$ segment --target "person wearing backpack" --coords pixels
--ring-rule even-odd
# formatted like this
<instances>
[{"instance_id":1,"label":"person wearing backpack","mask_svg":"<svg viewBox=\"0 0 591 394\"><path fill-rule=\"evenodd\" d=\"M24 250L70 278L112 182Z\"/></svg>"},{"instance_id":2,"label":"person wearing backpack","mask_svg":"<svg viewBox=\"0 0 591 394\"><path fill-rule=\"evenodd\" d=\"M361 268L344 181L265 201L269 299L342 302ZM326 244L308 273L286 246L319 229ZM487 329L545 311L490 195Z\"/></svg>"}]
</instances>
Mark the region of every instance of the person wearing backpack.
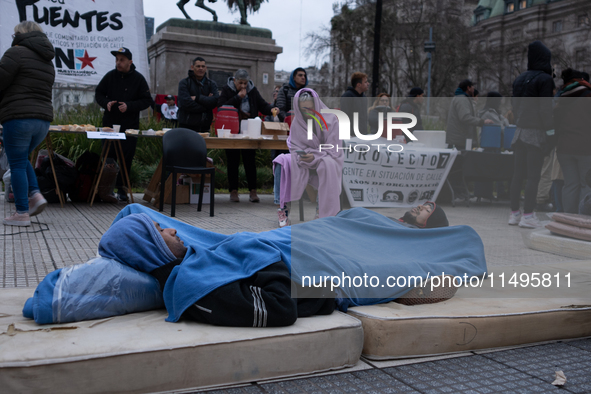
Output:
<instances>
[{"instance_id":1,"label":"person wearing backpack","mask_svg":"<svg viewBox=\"0 0 591 394\"><path fill-rule=\"evenodd\" d=\"M528 228L535 228L541 226L534 212L537 194L545 153L552 149L548 149L548 136L554 135L552 98L555 86L553 78L553 72L551 64L551 52L541 41L534 41L528 45L528 69L513 82L513 108L516 118L517 127L511 146L514 151L514 172L510 190L511 210L508 224ZM523 214L520 210L521 187L523 179L526 179Z\"/></svg>"},{"instance_id":2,"label":"person wearing backpack","mask_svg":"<svg viewBox=\"0 0 591 394\"><path fill-rule=\"evenodd\" d=\"M277 95L276 106L279 110L278 116L280 121L283 122L288 113L292 108L292 102L293 98L298 91L308 85L308 81L307 74L304 68L299 67L292 71L289 82L284 84L279 91Z\"/></svg>"},{"instance_id":3,"label":"person wearing backpack","mask_svg":"<svg viewBox=\"0 0 591 394\"><path fill-rule=\"evenodd\" d=\"M55 77L55 71L52 61L55 55L54 48L39 25L31 21L25 21L18 24L14 29L12 45L4 54L0 60L0 122L3 127L3 136L6 153L11 172L11 182L14 193L16 212L4 219L3 224L13 226L31 226L30 217L41 213L47 204L40 192L34 169L28 159L29 154L44 140L49 130L50 123L53 119L52 88Z\"/></svg>"}]
</instances>

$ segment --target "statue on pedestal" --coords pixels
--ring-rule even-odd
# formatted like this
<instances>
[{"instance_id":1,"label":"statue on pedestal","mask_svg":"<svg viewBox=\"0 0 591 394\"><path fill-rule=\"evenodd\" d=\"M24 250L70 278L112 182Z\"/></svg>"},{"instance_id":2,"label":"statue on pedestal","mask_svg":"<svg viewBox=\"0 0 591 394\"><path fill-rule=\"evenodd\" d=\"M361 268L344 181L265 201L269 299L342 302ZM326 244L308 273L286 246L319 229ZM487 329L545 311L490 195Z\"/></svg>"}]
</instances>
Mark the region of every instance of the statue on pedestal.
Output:
<instances>
[{"instance_id":1,"label":"statue on pedestal","mask_svg":"<svg viewBox=\"0 0 591 394\"><path fill-rule=\"evenodd\" d=\"M249 26L249 23L247 21L247 8L252 12L258 11L262 2L267 0L226 0L227 5L231 9L235 6L237 6L240 12L241 17L240 24ZM197 0L195 6L203 9L209 12L213 15L213 21L216 22L218 21L217 15L215 11L205 5L205 0ZM179 0L177 5L187 19L191 19L183 7L191 0ZM214 3L218 0L207 0L211 3Z\"/></svg>"}]
</instances>

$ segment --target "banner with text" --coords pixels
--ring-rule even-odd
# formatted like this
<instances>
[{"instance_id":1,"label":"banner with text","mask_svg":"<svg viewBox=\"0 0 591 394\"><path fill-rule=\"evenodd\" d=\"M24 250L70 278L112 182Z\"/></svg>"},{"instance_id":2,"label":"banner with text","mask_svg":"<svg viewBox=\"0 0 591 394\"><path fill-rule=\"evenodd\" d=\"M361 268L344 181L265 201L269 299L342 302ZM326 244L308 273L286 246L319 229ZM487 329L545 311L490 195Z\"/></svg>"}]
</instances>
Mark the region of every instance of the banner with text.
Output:
<instances>
[{"instance_id":1,"label":"banner with text","mask_svg":"<svg viewBox=\"0 0 591 394\"><path fill-rule=\"evenodd\" d=\"M378 140L369 143L354 138L345 142L345 159L343 169L343 186L352 207L412 207L428 201L435 201L445 181L457 154L456 149L440 149L401 144L402 150L398 152L393 145L382 143Z\"/></svg>"},{"instance_id":2,"label":"banner with text","mask_svg":"<svg viewBox=\"0 0 591 394\"><path fill-rule=\"evenodd\" d=\"M143 0L102 0L98 1L90 0L0 0L0 49L2 54L12 46L12 35L17 24L25 20L38 22L55 48L56 56L54 60L56 71L56 83L75 83L89 85L97 85L106 73L115 68L115 59L111 52L126 46L132 53L134 63L138 71L149 81L143 5Z\"/></svg>"}]
</instances>

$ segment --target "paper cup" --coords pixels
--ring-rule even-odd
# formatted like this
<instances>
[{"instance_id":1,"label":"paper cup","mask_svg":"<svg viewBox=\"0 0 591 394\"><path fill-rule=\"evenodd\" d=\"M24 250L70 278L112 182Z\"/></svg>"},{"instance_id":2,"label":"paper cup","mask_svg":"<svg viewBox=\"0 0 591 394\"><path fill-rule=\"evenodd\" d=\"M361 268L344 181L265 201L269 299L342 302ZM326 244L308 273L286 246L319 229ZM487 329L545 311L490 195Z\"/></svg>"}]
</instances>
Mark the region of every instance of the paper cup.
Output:
<instances>
[{"instance_id":1,"label":"paper cup","mask_svg":"<svg viewBox=\"0 0 591 394\"><path fill-rule=\"evenodd\" d=\"M121 126L119 125L113 125L113 128L114 132L119 133L120 131Z\"/></svg>"}]
</instances>

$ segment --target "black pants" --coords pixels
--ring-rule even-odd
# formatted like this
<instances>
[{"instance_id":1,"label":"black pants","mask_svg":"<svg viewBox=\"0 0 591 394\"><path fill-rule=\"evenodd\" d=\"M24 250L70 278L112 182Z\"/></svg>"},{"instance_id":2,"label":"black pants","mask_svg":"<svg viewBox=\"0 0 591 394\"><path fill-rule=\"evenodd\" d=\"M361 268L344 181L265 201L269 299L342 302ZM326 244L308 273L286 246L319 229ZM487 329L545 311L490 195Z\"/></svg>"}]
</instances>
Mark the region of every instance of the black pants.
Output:
<instances>
[{"instance_id":1,"label":"black pants","mask_svg":"<svg viewBox=\"0 0 591 394\"><path fill-rule=\"evenodd\" d=\"M229 191L237 190L239 185L239 173L240 155L242 155L242 159L247 179L248 189L252 190L257 188L257 183L256 164L255 160L256 150L252 149L226 149L227 165L227 171L229 186Z\"/></svg>"},{"instance_id":2,"label":"black pants","mask_svg":"<svg viewBox=\"0 0 591 394\"><path fill-rule=\"evenodd\" d=\"M540 180L544 157L542 150L534 145L528 144L520 140L513 145L514 151L514 172L510 189L511 210L515 211L519 210L520 204L521 188L523 180L526 179L524 210L526 214L532 213L535 208L538 186Z\"/></svg>"},{"instance_id":3,"label":"black pants","mask_svg":"<svg viewBox=\"0 0 591 394\"><path fill-rule=\"evenodd\" d=\"M136 149L138 138L131 137L124 140L119 140L121 147L123 151L124 160L128 175L132 174L131 173L131 168ZM120 165L120 170L116 182L116 187L121 191L123 186L127 187L123 181L123 168L121 168L121 162ZM110 146L108 157L116 160L117 156L115 143Z\"/></svg>"}]
</instances>

